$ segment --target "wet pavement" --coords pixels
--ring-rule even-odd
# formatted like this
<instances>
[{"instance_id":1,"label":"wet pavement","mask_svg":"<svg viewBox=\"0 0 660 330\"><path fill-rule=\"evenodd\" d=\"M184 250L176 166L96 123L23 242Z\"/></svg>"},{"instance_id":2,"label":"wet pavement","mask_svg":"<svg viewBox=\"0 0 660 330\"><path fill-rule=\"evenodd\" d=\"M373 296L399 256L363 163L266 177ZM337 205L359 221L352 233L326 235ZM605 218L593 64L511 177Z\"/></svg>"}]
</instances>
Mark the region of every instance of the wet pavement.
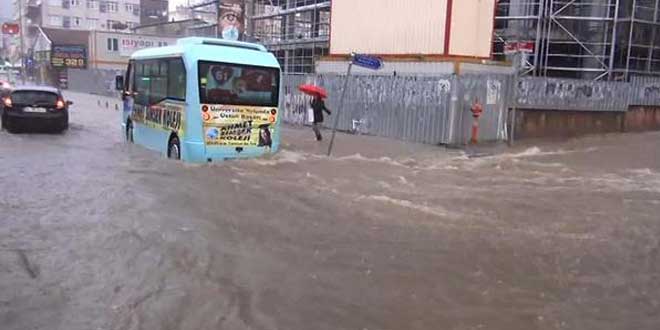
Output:
<instances>
[{"instance_id":1,"label":"wet pavement","mask_svg":"<svg viewBox=\"0 0 660 330\"><path fill-rule=\"evenodd\" d=\"M363 136L339 135L335 157L322 156L328 143L317 144L310 129L285 128L282 152L271 158L206 165L190 165L168 160L141 147L123 143L115 104L95 96L72 93L71 129L62 135L0 133L0 329L86 330L91 329L356 329L659 329L660 319L660 133L597 136L556 142L527 142L510 149L483 149L466 152Z\"/></svg>"}]
</instances>

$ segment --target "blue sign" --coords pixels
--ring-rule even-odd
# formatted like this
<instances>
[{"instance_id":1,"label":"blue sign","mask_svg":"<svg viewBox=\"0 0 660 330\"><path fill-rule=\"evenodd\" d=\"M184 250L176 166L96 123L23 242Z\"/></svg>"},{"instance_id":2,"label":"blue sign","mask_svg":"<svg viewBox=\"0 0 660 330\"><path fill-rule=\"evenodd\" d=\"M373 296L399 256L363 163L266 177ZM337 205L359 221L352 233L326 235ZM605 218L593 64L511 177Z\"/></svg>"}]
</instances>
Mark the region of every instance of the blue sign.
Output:
<instances>
[{"instance_id":1,"label":"blue sign","mask_svg":"<svg viewBox=\"0 0 660 330\"><path fill-rule=\"evenodd\" d=\"M380 58L373 56L361 54L354 54L351 62L355 65L373 70L378 70L382 68L383 64L382 60Z\"/></svg>"}]
</instances>

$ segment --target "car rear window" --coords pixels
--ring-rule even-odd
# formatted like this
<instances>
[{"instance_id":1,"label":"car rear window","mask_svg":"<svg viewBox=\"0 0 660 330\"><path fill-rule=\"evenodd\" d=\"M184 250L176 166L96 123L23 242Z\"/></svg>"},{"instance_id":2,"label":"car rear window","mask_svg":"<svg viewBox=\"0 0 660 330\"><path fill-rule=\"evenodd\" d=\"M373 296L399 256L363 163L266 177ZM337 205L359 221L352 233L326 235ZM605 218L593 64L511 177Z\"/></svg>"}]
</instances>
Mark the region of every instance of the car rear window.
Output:
<instances>
[{"instance_id":1,"label":"car rear window","mask_svg":"<svg viewBox=\"0 0 660 330\"><path fill-rule=\"evenodd\" d=\"M42 91L16 91L11 94L12 103L17 104L31 104L29 105L38 104L55 104L57 101L58 95L54 93L50 92Z\"/></svg>"}]
</instances>

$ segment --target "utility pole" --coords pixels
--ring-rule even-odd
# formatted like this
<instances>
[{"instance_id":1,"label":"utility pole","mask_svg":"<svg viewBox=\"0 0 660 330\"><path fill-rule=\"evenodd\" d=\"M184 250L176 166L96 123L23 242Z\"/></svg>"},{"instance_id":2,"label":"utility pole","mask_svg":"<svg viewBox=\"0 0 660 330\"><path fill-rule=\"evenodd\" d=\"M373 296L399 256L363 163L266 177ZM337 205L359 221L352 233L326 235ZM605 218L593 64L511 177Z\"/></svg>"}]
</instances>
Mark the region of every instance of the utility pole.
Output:
<instances>
[{"instance_id":1,"label":"utility pole","mask_svg":"<svg viewBox=\"0 0 660 330\"><path fill-rule=\"evenodd\" d=\"M220 29L221 15L221 0L217 0L217 13L216 32L216 38L221 38L222 32Z\"/></svg>"},{"instance_id":2,"label":"utility pole","mask_svg":"<svg viewBox=\"0 0 660 330\"><path fill-rule=\"evenodd\" d=\"M24 56L25 56L24 39L24 25L23 23L24 19L22 2L25 0L17 0L19 9L19 32L20 50L21 72L22 83L25 84L25 76L26 72L25 67L26 62Z\"/></svg>"}]
</instances>

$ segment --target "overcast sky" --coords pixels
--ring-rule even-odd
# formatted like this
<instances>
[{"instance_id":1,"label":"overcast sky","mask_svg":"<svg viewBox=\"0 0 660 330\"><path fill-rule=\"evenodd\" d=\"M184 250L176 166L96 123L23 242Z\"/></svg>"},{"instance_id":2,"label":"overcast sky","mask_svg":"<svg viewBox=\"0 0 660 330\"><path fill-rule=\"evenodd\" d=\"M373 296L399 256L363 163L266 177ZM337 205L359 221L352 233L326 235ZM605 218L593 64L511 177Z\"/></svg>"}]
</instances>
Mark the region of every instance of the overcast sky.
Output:
<instances>
[{"instance_id":1,"label":"overcast sky","mask_svg":"<svg viewBox=\"0 0 660 330\"><path fill-rule=\"evenodd\" d=\"M208 2L210 1L190 0L169 0L169 10L172 11L176 8L177 5L186 4L189 2L191 3L202 2ZM0 1L4 1L2 0L0 0Z\"/></svg>"},{"instance_id":2,"label":"overcast sky","mask_svg":"<svg viewBox=\"0 0 660 330\"><path fill-rule=\"evenodd\" d=\"M175 6L182 4L186 4L187 2L187 0L169 0L169 10L172 11L177 7Z\"/></svg>"}]
</instances>

